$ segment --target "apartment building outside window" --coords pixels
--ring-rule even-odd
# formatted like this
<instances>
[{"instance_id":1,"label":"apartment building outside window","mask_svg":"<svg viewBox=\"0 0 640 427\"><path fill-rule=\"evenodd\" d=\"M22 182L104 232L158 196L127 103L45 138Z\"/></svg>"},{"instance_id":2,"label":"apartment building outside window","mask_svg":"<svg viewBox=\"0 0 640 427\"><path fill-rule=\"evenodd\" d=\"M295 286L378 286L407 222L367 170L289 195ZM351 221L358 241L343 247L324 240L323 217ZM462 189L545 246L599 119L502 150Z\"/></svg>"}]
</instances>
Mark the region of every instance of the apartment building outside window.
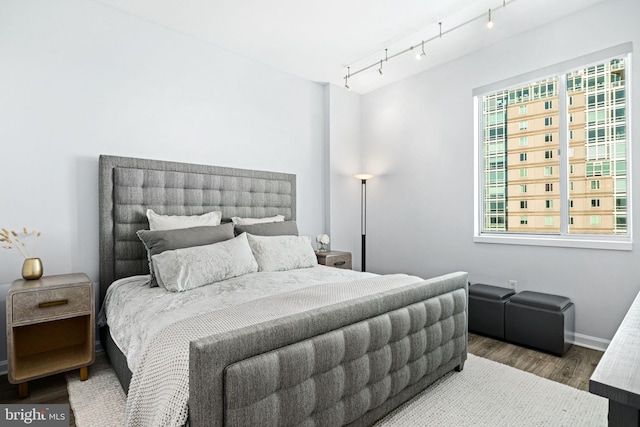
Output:
<instances>
[{"instance_id":1,"label":"apartment building outside window","mask_svg":"<svg viewBox=\"0 0 640 427\"><path fill-rule=\"evenodd\" d=\"M502 85L498 83L474 91L478 104L478 151L484 170L479 181L479 200L501 199L504 203L504 212L485 212L480 204L476 241L490 241L493 236L500 236L500 242L511 243L506 238L522 239L520 232L529 239L538 234L543 245L551 237L555 246L599 247L598 241L609 247L630 249L630 195L627 191L631 160L627 156L631 118L627 115L629 99L628 64L630 60L630 43L592 54L603 57L583 65L576 59L560 65L567 71L556 75L521 83L512 78ZM489 158L498 154L504 161L501 166L504 178L500 190L485 180ZM516 211L528 205L526 221ZM514 167L517 163L526 161L527 168ZM541 205L527 202L541 199L545 202ZM545 70L540 70L540 75L551 75Z\"/></svg>"}]
</instances>

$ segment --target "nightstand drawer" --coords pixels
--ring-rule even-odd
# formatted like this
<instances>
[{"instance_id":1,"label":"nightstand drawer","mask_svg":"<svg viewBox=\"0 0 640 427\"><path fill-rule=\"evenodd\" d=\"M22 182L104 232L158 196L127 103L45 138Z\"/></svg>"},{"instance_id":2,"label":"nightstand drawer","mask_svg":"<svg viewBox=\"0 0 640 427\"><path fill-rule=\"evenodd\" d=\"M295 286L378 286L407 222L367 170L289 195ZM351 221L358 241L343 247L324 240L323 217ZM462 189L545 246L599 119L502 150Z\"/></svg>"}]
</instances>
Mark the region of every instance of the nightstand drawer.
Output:
<instances>
[{"instance_id":1,"label":"nightstand drawer","mask_svg":"<svg viewBox=\"0 0 640 427\"><path fill-rule=\"evenodd\" d=\"M79 286L75 287L71 287L47 290L40 290L33 292L22 292L12 295L12 322L17 323L25 321L31 322L53 318L63 317L71 315L91 312L92 308L91 301L91 286Z\"/></svg>"},{"instance_id":2,"label":"nightstand drawer","mask_svg":"<svg viewBox=\"0 0 640 427\"><path fill-rule=\"evenodd\" d=\"M351 253L347 252L340 252L334 251L321 254L319 253L317 254L319 263L330 267L335 267L345 269L352 269Z\"/></svg>"}]
</instances>

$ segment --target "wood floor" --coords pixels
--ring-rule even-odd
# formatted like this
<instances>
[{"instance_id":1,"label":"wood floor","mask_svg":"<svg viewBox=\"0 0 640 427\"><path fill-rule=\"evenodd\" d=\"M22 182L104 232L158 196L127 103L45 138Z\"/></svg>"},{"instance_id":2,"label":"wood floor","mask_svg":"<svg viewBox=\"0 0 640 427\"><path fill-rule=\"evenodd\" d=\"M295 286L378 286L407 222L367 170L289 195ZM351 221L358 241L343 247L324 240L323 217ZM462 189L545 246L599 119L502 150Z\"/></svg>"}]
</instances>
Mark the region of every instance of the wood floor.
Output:
<instances>
[{"instance_id":1,"label":"wood floor","mask_svg":"<svg viewBox=\"0 0 640 427\"><path fill-rule=\"evenodd\" d=\"M598 351L576 346L572 346L563 357L559 357L473 334L469 334L468 349L470 353L532 373L539 376L574 387L581 390L588 391L588 381L603 353ZM29 382L29 396L23 400L18 399L18 386L8 383L6 375L0 376L0 391L1 403L30 403L34 404L55 403L68 404L68 394L63 373L49 377ZM75 426L75 420L71 411L71 426Z\"/></svg>"},{"instance_id":2,"label":"wood floor","mask_svg":"<svg viewBox=\"0 0 640 427\"><path fill-rule=\"evenodd\" d=\"M29 395L24 399L18 399L18 386L8 382L7 375L0 376L0 402L6 404L69 404L69 398L64 373L55 375L35 380L29 382ZM73 413L70 408L70 426L75 427L75 421Z\"/></svg>"},{"instance_id":3,"label":"wood floor","mask_svg":"<svg viewBox=\"0 0 640 427\"><path fill-rule=\"evenodd\" d=\"M469 334L468 345L469 353L485 358L561 383L568 385L581 390L588 391L589 379L596 367L602 356L603 352L573 345L563 357L555 356L474 334Z\"/></svg>"}]
</instances>

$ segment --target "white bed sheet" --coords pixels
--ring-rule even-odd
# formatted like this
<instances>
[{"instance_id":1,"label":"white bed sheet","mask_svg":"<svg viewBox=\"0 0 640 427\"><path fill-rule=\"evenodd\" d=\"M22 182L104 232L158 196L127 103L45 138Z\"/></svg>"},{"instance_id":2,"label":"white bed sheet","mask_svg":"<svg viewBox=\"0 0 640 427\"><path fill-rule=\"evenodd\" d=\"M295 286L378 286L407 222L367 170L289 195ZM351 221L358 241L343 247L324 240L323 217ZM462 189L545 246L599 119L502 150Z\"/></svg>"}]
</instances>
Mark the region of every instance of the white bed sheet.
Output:
<instances>
[{"instance_id":1,"label":"white bed sheet","mask_svg":"<svg viewBox=\"0 0 640 427\"><path fill-rule=\"evenodd\" d=\"M157 287L151 289L147 284L149 276L137 276L121 279L113 283L107 291L101 316L106 319L113 340L127 358L129 369L134 372L140 358L150 340L159 332L173 323L178 321L272 295L322 284L347 282L362 278L375 276L375 274L328 267L319 265L315 267L278 272L263 272L253 273L183 292L169 292Z\"/></svg>"}]
</instances>

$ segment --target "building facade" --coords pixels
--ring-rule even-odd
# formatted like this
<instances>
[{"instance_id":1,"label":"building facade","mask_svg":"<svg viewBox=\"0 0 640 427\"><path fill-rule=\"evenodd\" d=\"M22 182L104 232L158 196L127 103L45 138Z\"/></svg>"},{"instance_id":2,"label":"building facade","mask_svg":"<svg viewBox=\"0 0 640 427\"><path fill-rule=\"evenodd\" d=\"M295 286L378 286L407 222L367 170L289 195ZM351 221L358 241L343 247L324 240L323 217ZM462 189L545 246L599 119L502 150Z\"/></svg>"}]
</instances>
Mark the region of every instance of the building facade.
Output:
<instances>
[{"instance_id":1,"label":"building facade","mask_svg":"<svg viewBox=\"0 0 640 427\"><path fill-rule=\"evenodd\" d=\"M559 95L559 79L554 77L483 96L483 158L484 166L483 189L484 211L484 231L504 231L522 233L559 233L561 229L561 189L560 114L566 114L568 149L567 154L568 232L572 234L623 234L627 232L627 192L625 66L623 58L610 61L566 74L566 94ZM561 113L559 109L559 96L566 96L566 109Z\"/></svg>"}]
</instances>

